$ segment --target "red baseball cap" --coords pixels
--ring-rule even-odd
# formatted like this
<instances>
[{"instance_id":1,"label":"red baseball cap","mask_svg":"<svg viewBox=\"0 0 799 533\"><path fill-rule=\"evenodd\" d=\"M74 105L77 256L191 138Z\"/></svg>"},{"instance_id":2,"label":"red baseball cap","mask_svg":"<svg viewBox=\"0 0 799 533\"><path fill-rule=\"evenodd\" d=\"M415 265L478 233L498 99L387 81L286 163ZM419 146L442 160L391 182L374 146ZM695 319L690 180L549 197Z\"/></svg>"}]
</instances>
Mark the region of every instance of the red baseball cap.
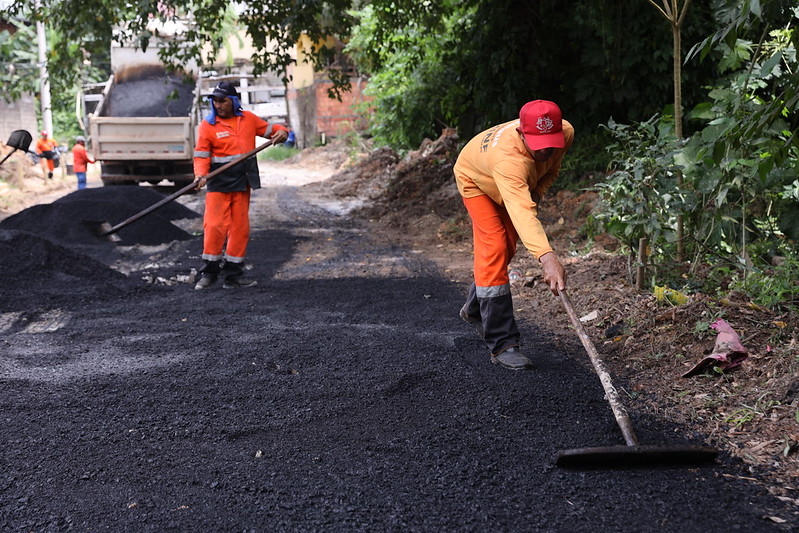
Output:
<instances>
[{"instance_id":1,"label":"red baseball cap","mask_svg":"<svg viewBox=\"0 0 799 533\"><path fill-rule=\"evenodd\" d=\"M566 145L562 128L562 114L560 109L554 102L543 100L536 100L527 103L520 109L520 127L528 147L532 150L540 150L548 148L562 148Z\"/></svg>"}]
</instances>

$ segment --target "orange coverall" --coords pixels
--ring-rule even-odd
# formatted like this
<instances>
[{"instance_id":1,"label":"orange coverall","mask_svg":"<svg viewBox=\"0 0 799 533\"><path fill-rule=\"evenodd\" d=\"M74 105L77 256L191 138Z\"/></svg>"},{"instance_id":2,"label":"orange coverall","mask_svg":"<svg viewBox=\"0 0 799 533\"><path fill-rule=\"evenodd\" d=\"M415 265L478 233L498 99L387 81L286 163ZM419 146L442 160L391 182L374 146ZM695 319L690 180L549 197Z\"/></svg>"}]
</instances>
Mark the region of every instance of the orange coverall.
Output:
<instances>
[{"instance_id":1,"label":"orange coverall","mask_svg":"<svg viewBox=\"0 0 799 533\"><path fill-rule=\"evenodd\" d=\"M543 227L537 216L537 205L533 197L540 199L558 176L564 155L573 142L574 128L564 119L562 123L565 142L564 148L555 150L547 161L535 161L527 150L521 137L516 130L520 125L518 119L491 128L475 136L462 150L454 167L456 183L473 223L474 249L474 281L467 297L467 315L481 317L485 340L493 355L519 344L519 334L513 314L513 308L507 268L515 254L518 239L537 259L552 250Z\"/></svg>"},{"instance_id":2,"label":"orange coverall","mask_svg":"<svg viewBox=\"0 0 799 533\"><path fill-rule=\"evenodd\" d=\"M249 213L250 191L261 187L257 161L252 157L211 178L207 184L208 189L204 217L204 242L202 260L216 262L224 258L226 263L239 264L243 263L249 239ZM194 176L204 176L219 167L254 149L256 136L269 137L275 130L288 129L281 125L271 125L251 112L242 109L240 114L227 119L216 117L214 125L205 120L200 125L198 138L194 151Z\"/></svg>"},{"instance_id":3,"label":"orange coverall","mask_svg":"<svg viewBox=\"0 0 799 533\"><path fill-rule=\"evenodd\" d=\"M48 137L42 137L37 140L36 147L37 154L41 157L41 163L44 173L51 172L54 170L54 161L51 159L46 159L44 156L44 152L53 151L57 148L57 143L55 139Z\"/></svg>"}]
</instances>

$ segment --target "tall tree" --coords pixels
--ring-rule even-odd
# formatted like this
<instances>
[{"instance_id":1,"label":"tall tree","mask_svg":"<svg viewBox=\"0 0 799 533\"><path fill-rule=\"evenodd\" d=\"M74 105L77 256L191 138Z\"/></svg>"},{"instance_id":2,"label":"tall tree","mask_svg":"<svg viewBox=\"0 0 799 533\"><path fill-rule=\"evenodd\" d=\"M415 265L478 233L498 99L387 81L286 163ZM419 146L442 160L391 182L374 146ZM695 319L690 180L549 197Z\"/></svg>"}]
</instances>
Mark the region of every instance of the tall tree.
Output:
<instances>
[{"instance_id":1,"label":"tall tree","mask_svg":"<svg viewBox=\"0 0 799 533\"><path fill-rule=\"evenodd\" d=\"M682 85L682 72L681 27L692 0L684 0L681 8L679 0L662 0L662 8L656 4L654 0L648 0L669 22L671 27L673 44L673 74L674 96L674 113L675 135L678 140L683 138ZM684 258L683 216L678 214L677 219L677 257L680 261ZM682 174L677 171L677 179L678 187L682 186Z\"/></svg>"}]
</instances>

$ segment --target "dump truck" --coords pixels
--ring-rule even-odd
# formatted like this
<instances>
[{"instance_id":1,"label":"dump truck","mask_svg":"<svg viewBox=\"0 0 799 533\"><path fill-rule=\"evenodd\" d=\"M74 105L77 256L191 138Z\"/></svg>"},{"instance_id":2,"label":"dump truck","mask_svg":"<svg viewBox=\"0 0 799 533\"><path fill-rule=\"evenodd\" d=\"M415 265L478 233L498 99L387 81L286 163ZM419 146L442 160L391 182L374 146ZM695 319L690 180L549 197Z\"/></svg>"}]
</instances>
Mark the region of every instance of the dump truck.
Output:
<instances>
[{"instance_id":1,"label":"dump truck","mask_svg":"<svg viewBox=\"0 0 799 533\"><path fill-rule=\"evenodd\" d=\"M101 165L101 178L104 185L133 184L147 182L155 185L164 180L171 181L178 187L194 180L192 161L197 127L203 115L200 96L201 84L198 68L187 68L182 71L170 71L157 57L157 43L144 50L114 42L111 49L111 76L106 82L84 87L84 112L94 157Z\"/></svg>"}]
</instances>

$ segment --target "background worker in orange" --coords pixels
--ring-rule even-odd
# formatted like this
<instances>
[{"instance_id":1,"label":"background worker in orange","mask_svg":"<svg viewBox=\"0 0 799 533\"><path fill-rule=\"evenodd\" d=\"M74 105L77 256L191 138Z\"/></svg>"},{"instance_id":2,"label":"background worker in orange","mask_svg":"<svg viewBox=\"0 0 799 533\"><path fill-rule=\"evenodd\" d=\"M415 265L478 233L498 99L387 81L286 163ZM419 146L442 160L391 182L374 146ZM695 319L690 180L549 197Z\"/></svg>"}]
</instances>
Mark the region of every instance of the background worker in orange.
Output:
<instances>
[{"instance_id":1,"label":"background worker in orange","mask_svg":"<svg viewBox=\"0 0 799 533\"><path fill-rule=\"evenodd\" d=\"M52 179L55 166L54 160L57 158L57 143L55 139L49 137L47 131L44 129L41 133L41 137L37 140L36 147L36 151L39 156L42 167L44 173L46 173L49 179Z\"/></svg>"},{"instance_id":2,"label":"background worker in orange","mask_svg":"<svg viewBox=\"0 0 799 533\"><path fill-rule=\"evenodd\" d=\"M541 223L537 217L537 208L541 198L558 176L564 154L573 142L574 130L568 122L563 120L559 107L554 102L535 100L521 107L519 119L492 127L473 138L461 151L454 167L457 186L472 221L474 242L474 281L470 287L466 302L460 311L461 318L476 327L490 350L490 361L513 370L531 368L530 360L519 351L520 335L515 321L507 267L515 254L518 239L541 262L544 280L555 295L566 288L566 273L559 259L552 249Z\"/></svg>"},{"instance_id":3,"label":"background worker in orange","mask_svg":"<svg viewBox=\"0 0 799 533\"><path fill-rule=\"evenodd\" d=\"M257 281L244 279L243 264L249 239L249 207L251 190L260 188L260 178L256 157L251 157L219 174L208 182L208 191L205 198L203 259L202 276L195 286L197 290L208 288L216 281L220 273L225 275L224 288L248 287L255 285ZM227 82L218 82L211 96L211 112L201 123L194 152L194 170L197 190L206 185L205 175L219 167L254 149L256 136L269 137L275 145L284 142L288 136L287 129L280 125L271 125L254 114L242 109L239 95L234 86Z\"/></svg>"},{"instance_id":4,"label":"background worker in orange","mask_svg":"<svg viewBox=\"0 0 799 533\"><path fill-rule=\"evenodd\" d=\"M85 137L81 135L75 137L76 143L72 150L73 156L73 170L77 178L78 186L78 190L85 189L87 182L87 178L86 176L88 163L95 163L95 161L89 157L85 148Z\"/></svg>"}]
</instances>

